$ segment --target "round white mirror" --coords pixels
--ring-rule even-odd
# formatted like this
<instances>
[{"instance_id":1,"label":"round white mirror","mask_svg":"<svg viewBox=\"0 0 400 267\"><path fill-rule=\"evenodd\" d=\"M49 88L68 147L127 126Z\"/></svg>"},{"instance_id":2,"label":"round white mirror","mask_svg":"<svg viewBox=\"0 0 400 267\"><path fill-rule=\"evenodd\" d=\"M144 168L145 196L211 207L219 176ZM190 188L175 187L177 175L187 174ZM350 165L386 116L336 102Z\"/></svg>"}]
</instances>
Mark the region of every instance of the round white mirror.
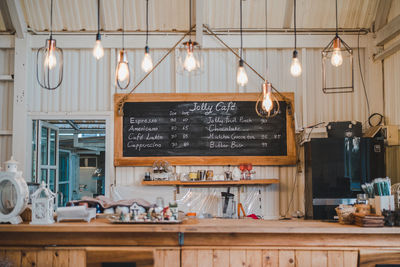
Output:
<instances>
[{"instance_id":1,"label":"round white mirror","mask_svg":"<svg viewBox=\"0 0 400 267\"><path fill-rule=\"evenodd\" d=\"M24 210L26 208L29 196L29 193L27 185L24 179L22 178L20 173L6 172L0 172L0 222L8 222L13 224L17 224L22 222L20 215Z\"/></svg>"}]
</instances>

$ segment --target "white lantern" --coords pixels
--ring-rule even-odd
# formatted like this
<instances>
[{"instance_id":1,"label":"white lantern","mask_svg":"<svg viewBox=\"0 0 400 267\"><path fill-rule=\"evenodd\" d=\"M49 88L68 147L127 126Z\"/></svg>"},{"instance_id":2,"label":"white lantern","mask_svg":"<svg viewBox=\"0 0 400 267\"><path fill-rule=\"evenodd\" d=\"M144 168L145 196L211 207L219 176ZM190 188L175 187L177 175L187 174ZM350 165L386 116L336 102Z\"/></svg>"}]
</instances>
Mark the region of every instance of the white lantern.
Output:
<instances>
[{"instance_id":1,"label":"white lantern","mask_svg":"<svg viewBox=\"0 0 400 267\"><path fill-rule=\"evenodd\" d=\"M4 163L5 165L5 171L8 172L17 172L17 167L19 163L18 162L14 160L13 156L11 156L10 160L9 160Z\"/></svg>"},{"instance_id":2,"label":"white lantern","mask_svg":"<svg viewBox=\"0 0 400 267\"><path fill-rule=\"evenodd\" d=\"M18 224L22 222L20 215L25 209L28 203L29 195L28 187L25 180L22 176L22 172L15 171L17 172L0 172L0 222L8 222L12 224Z\"/></svg>"},{"instance_id":3,"label":"white lantern","mask_svg":"<svg viewBox=\"0 0 400 267\"><path fill-rule=\"evenodd\" d=\"M56 196L52 191L47 188L45 183L43 180L38 190L33 193L31 197L32 201L32 219L31 224L37 224L41 225L52 224L54 223L53 213L54 211L54 200Z\"/></svg>"}]
</instances>

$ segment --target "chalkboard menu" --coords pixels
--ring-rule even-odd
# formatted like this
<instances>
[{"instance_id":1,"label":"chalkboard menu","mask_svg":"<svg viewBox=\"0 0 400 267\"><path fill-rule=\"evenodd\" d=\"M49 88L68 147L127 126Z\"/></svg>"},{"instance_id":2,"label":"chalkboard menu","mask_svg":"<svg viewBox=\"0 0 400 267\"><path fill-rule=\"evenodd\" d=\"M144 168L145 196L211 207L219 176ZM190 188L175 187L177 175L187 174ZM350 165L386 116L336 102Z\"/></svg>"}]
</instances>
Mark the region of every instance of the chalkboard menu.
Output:
<instances>
[{"instance_id":1,"label":"chalkboard menu","mask_svg":"<svg viewBox=\"0 0 400 267\"><path fill-rule=\"evenodd\" d=\"M260 118L255 111L255 102L247 101L225 101L201 102L196 101L192 102L160 102L138 103L132 102L124 104L123 133L123 157L182 156L235 156L239 155L248 156L279 156L286 155L286 107L285 102L280 102L280 114L270 119Z\"/></svg>"},{"instance_id":2,"label":"chalkboard menu","mask_svg":"<svg viewBox=\"0 0 400 267\"><path fill-rule=\"evenodd\" d=\"M189 158L194 161L199 157L199 164L191 163L199 166L206 158L215 159L223 157L234 158L248 157L249 162L256 157L273 158L288 158L291 151L288 147L288 126L287 105L286 101L280 101L280 113L272 118L260 118L255 111L256 99L253 94L248 94L243 98L237 97L221 96L221 99L201 97L197 94L192 98L185 97L181 100L171 101L172 99L165 100L165 95L159 101L156 93L150 101L127 101L123 107L123 117L115 119L121 124L116 132L120 140L115 146L121 146L120 157L126 159L135 159L149 163L155 159L164 158L170 161L177 158Z\"/></svg>"}]
</instances>

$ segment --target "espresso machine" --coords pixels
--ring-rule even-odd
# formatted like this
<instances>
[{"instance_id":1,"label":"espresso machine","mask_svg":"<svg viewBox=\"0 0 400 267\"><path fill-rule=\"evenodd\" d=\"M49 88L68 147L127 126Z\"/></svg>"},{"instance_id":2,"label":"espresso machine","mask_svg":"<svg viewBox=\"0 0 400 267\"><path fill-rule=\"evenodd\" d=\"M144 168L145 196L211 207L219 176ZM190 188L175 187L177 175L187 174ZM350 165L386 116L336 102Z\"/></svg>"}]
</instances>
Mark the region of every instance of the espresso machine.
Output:
<instances>
[{"instance_id":1,"label":"espresso machine","mask_svg":"<svg viewBox=\"0 0 400 267\"><path fill-rule=\"evenodd\" d=\"M305 200L306 218L311 219L333 220L336 215L335 207L341 204L354 204L356 200L357 194L362 193L361 185L367 182L371 182L374 178L385 177L385 151L383 139L375 138L351 137L343 138L314 138L309 142L305 144Z\"/></svg>"}]
</instances>

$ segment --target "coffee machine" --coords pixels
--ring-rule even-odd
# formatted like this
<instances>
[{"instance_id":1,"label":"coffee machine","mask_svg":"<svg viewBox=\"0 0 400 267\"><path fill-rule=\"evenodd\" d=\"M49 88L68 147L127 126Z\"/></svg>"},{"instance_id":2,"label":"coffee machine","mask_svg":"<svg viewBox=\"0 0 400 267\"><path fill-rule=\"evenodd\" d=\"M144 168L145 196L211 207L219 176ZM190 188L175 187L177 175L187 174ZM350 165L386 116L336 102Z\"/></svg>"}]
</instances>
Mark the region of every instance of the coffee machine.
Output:
<instances>
[{"instance_id":1,"label":"coffee machine","mask_svg":"<svg viewBox=\"0 0 400 267\"><path fill-rule=\"evenodd\" d=\"M385 152L383 139L356 137L346 137L342 138L314 138L309 142L305 144L305 198L306 218L311 219L333 220L336 213L334 208L341 204L351 204L355 203L357 194L362 193L361 184L372 181L374 178L385 177Z\"/></svg>"}]
</instances>

